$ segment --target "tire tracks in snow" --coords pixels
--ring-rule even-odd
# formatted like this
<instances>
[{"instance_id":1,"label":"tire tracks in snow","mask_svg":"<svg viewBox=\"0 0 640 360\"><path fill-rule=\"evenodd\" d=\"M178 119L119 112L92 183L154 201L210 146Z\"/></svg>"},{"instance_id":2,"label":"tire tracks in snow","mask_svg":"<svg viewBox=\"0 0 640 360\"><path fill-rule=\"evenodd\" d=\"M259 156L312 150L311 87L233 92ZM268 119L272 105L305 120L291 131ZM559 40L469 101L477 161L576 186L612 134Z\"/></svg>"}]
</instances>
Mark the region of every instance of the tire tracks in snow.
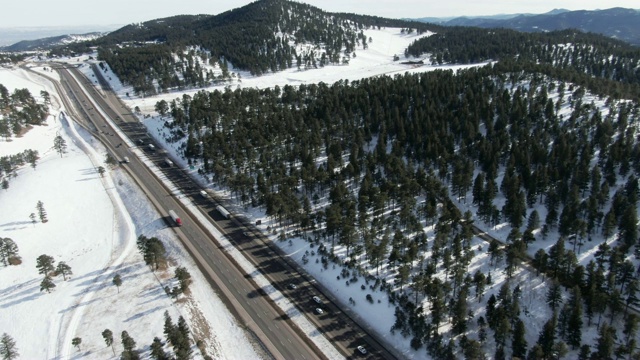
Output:
<instances>
[{"instance_id":1,"label":"tire tracks in snow","mask_svg":"<svg viewBox=\"0 0 640 360\"><path fill-rule=\"evenodd\" d=\"M102 184L112 203L114 211L114 226L112 238L117 237L119 241L111 244L111 260L102 266L103 270L95 278L83 291L83 295L74 301L71 313L58 318L58 331L55 343L50 346L49 353L55 353L57 358L70 360L73 349L72 342L79 324L84 314L86 306L80 306L91 301L96 294L94 289L98 288L97 284L109 281L109 276L113 274L135 248L135 227L117 191L113 180L110 176L101 177ZM74 144L88 156L92 163L97 167L101 158L97 151L88 144L78 133L74 122L67 118L69 126L63 128L68 135L74 140ZM121 250L114 260L115 250Z\"/></svg>"}]
</instances>

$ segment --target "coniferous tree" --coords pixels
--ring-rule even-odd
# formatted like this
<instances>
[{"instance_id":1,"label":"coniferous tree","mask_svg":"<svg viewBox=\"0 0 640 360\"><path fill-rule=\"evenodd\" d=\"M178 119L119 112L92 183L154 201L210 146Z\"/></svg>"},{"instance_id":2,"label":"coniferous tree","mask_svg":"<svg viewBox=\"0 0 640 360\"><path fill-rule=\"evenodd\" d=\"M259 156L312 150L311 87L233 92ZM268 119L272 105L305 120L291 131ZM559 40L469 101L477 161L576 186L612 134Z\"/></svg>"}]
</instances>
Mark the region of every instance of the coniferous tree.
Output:
<instances>
[{"instance_id":1,"label":"coniferous tree","mask_svg":"<svg viewBox=\"0 0 640 360\"><path fill-rule=\"evenodd\" d=\"M512 335L512 354L514 358L518 358L523 359L526 357L527 347L527 343L525 338L526 332L525 324L519 317L516 321L514 329Z\"/></svg>"},{"instance_id":2,"label":"coniferous tree","mask_svg":"<svg viewBox=\"0 0 640 360\"><path fill-rule=\"evenodd\" d=\"M112 282L117 288L119 294L119 288L122 284L122 279L120 275L118 274L116 274L113 279Z\"/></svg>"},{"instance_id":3,"label":"coniferous tree","mask_svg":"<svg viewBox=\"0 0 640 360\"><path fill-rule=\"evenodd\" d=\"M19 258L18 253L18 247L12 239L8 238L0 238L0 261L6 266L11 265L12 261Z\"/></svg>"},{"instance_id":4,"label":"coniferous tree","mask_svg":"<svg viewBox=\"0 0 640 360\"><path fill-rule=\"evenodd\" d=\"M41 281L40 286L40 291L44 291L43 290L47 291L47 293L50 293L52 289L56 287L52 280L49 276L45 276L45 278Z\"/></svg>"},{"instance_id":5,"label":"coniferous tree","mask_svg":"<svg viewBox=\"0 0 640 360\"><path fill-rule=\"evenodd\" d=\"M54 265L55 261L53 257L43 254L38 257L36 261L36 268L38 269L38 273L46 276L53 271L54 271L55 267Z\"/></svg>"},{"instance_id":6,"label":"coniferous tree","mask_svg":"<svg viewBox=\"0 0 640 360\"><path fill-rule=\"evenodd\" d=\"M66 141L58 134L54 139L54 149L58 152L61 157L66 153L67 148Z\"/></svg>"},{"instance_id":7,"label":"coniferous tree","mask_svg":"<svg viewBox=\"0 0 640 360\"><path fill-rule=\"evenodd\" d=\"M616 333L615 329L611 327L606 324L603 324L599 332L599 337L597 340L596 350L593 354L599 359L607 360L612 358L612 356L614 349L616 337Z\"/></svg>"},{"instance_id":8,"label":"coniferous tree","mask_svg":"<svg viewBox=\"0 0 640 360\"><path fill-rule=\"evenodd\" d=\"M44 210L44 205L42 201L38 201L37 205L38 215L40 219L41 222L44 223L48 222L47 214L45 208Z\"/></svg>"},{"instance_id":9,"label":"coniferous tree","mask_svg":"<svg viewBox=\"0 0 640 360\"><path fill-rule=\"evenodd\" d=\"M121 334L121 340L124 351L122 353L122 358L126 360L135 360L139 359L139 354L135 349L136 343L134 339L129 335L127 331L123 331Z\"/></svg>"},{"instance_id":10,"label":"coniferous tree","mask_svg":"<svg viewBox=\"0 0 640 360\"><path fill-rule=\"evenodd\" d=\"M146 238L144 235L140 235L137 241L138 248L141 252L145 260L146 264L151 265L154 270L158 270L160 266L166 262L166 250L163 244L160 240L155 237L150 238Z\"/></svg>"},{"instance_id":11,"label":"coniferous tree","mask_svg":"<svg viewBox=\"0 0 640 360\"><path fill-rule=\"evenodd\" d=\"M547 269L547 259L548 257L546 253L543 249L539 249L534 255L533 264L536 269L536 275L539 275L540 272L544 273Z\"/></svg>"},{"instance_id":12,"label":"coniferous tree","mask_svg":"<svg viewBox=\"0 0 640 360\"><path fill-rule=\"evenodd\" d=\"M163 348L164 345L159 337L154 337L153 342L150 347L151 351L150 354L153 359L158 360L167 360L170 358L169 357L166 353Z\"/></svg>"},{"instance_id":13,"label":"coniferous tree","mask_svg":"<svg viewBox=\"0 0 640 360\"><path fill-rule=\"evenodd\" d=\"M468 307L467 300L467 291L465 286L458 293L458 297L454 304L452 320L452 330L454 334L462 334L466 332L467 328Z\"/></svg>"},{"instance_id":14,"label":"coniferous tree","mask_svg":"<svg viewBox=\"0 0 640 360\"><path fill-rule=\"evenodd\" d=\"M168 311L165 311L164 316L164 335L168 342L175 346L173 342L175 339L176 326L173 323Z\"/></svg>"},{"instance_id":15,"label":"coniferous tree","mask_svg":"<svg viewBox=\"0 0 640 360\"><path fill-rule=\"evenodd\" d=\"M579 352L578 357L579 360L589 360L591 356L591 351L590 346L585 344L586 345L582 345Z\"/></svg>"},{"instance_id":16,"label":"coniferous tree","mask_svg":"<svg viewBox=\"0 0 640 360\"><path fill-rule=\"evenodd\" d=\"M106 345L109 347L111 347L114 354L115 356L115 351L113 347L114 340L112 331L108 329L106 329L102 332L102 336L105 341Z\"/></svg>"},{"instance_id":17,"label":"coniferous tree","mask_svg":"<svg viewBox=\"0 0 640 360\"><path fill-rule=\"evenodd\" d=\"M627 314L629 306L637 306L639 302L638 293L640 289L640 284L637 279L632 279L624 290L625 294L625 314Z\"/></svg>"},{"instance_id":18,"label":"coniferous tree","mask_svg":"<svg viewBox=\"0 0 640 360\"><path fill-rule=\"evenodd\" d=\"M188 288L191 283L191 276L189 272L183 267L178 267L175 271L175 278L179 281L180 285L180 288L183 293L187 291Z\"/></svg>"},{"instance_id":19,"label":"coniferous tree","mask_svg":"<svg viewBox=\"0 0 640 360\"><path fill-rule=\"evenodd\" d=\"M624 336L625 334L625 342L628 346L630 342L635 336L637 332L638 328L639 320L637 315L633 313L626 315L623 331Z\"/></svg>"},{"instance_id":20,"label":"coniferous tree","mask_svg":"<svg viewBox=\"0 0 640 360\"><path fill-rule=\"evenodd\" d=\"M0 354L3 360L13 360L18 358L19 354L17 346L15 340L11 336L4 332L0 338Z\"/></svg>"},{"instance_id":21,"label":"coniferous tree","mask_svg":"<svg viewBox=\"0 0 640 360\"><path fill-rule=\"evenodd\" d=\"M555 335L557 323L557 316L554 311L552 318L545 323L540 333L537 344L539 346L544 358L548 358L552 355L553 349L555 342L556 337Z\"/></svg>"},{"instance_id":22,"label":"coniferous tree","mask_svg":"<svg viewBox=\"0 0 640 360\"><path fill-rule=\"evenodd\" d=\"M58 274L62 274L63 276L64 281L66 281L68 276L72 275L73 274L70 266L61 260L56 267L56 271Z\"/></svg>"},{"instance_id":23,"label":"coniferous tree","mask_svg":"<svg viewBox=\"0 0 640 360\"><path fill-rule=\"evenodd\" d=\"M559 282L555 280L553 280L550 286L548 291L546 300L552 310L555 311L560 303L562 302L562 293L561 286Z\"/></svg>"},{"instance_id":24,"label":"coniferous tree","mask_svg":"<svg viewBox=\"0 0 640 360\"><path fill-rule=\"evenodd\" d=\"M82 342L82 339L79 337L74 337L72 340L72 345L76 347L78 350L78 351L80 350L80 346Z\"/></svg>"},{"instance_id":25,"label":"coniferous tree","mask_svg":"<svg viewBox=\"0 0 640 360\"><path fill-rule=\"evenodd\" d=\"M570 307L570 312L567 324L567 344L571 346L574 350L580 347L582 339L582 327L583 323L582 318L582 302L581 293L579 287L575 286L572 291L571 297L568 303Z\"/></svg>"}]
</instances>

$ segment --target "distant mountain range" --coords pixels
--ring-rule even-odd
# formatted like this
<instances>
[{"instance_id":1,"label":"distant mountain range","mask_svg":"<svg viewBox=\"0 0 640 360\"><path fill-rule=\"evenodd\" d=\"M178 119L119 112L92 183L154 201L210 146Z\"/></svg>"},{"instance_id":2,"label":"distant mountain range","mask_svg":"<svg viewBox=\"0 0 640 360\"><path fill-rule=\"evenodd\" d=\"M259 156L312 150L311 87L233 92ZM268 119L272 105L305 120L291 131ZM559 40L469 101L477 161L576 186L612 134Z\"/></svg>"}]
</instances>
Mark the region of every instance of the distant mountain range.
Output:
<instances>
[{"instance_id":1,"label":"distant mountain range","mask_svg":"<svg viewBox=\"0 0 640 360\"><path fill-rule=\"evenodd\" d=\"M624 41L634 45L640 45L640 10L623 8L610 8L612 9L590 11L586 10L570 11L563 9L557 9L547 13L538 15L527 14L500 15L484 17L431 18L423 18L415 20L449 26L472 26L486 28L507 28L525 32L543 32L568 29L576 29L586 32L593 32Z\"/></svg>"},{"instance_id":2,"label":"distant mountain range","mask_svg":"<svg viewBox=\"0 0 640 360\"><path fill-rule=\"evenodd\" d=\"M33 50L33 47L52 46L67 43L70 41L80 40L84 35L91 36L95 34L104 34L122 27L123 25L115 25L69 26L65 27L59 26L26 27L4 28L0 27L0 50L9 51L16 51ZM83 34L81 35L70 35L72 34Z\"/></svg>"},{"instance_id":3,"label":"distant mountain range","mask_svg":"<svg viewBox=\"0 0 640 360\"><path fill-rule=\"evenodd\" d=\"M17 52L26 51L31 51L43 49L48 49L57 46L59 46L79 42L93 40L102 37L108 33L96 32L90 32L92 33L62 35L32 40L24 40L8 46L0 47L1 51Z\"/></svg>"}]
</instances>

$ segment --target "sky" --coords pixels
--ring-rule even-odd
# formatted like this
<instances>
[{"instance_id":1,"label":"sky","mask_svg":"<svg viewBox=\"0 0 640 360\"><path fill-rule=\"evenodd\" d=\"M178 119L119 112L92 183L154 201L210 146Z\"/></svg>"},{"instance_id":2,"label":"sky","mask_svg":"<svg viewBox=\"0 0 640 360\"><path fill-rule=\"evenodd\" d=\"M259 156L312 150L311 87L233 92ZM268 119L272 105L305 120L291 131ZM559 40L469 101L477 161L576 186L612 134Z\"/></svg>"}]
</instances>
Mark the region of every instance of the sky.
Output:
<instances>
[{"instance_id":1,"label":"sky","mask_svg":"<svg viewBox=\"0 0 640 360\"><path fill-rule=\"evenodd\" d=\"M209 1L193 0L168 1L164 0L113 0L101 3L87 2L83 0L60 0L54 1L37 0L33 1L8 1L3 4L0 13L0 28L31 27L104 25L123 25L183 14L208 14L213 15L245 5L253 1L247 0ZM640 8L636 0L608 0L605 5L601 0L487 0L480 1L472 0L450 0L446 1L436 0L307 0L302 2L333 12L348 12L394 18L451 17L467 15L488 15L518 13L544 13L556 8L563 8L571 10L588 9L598 9L615 7Z\"/></svg>"}]
</instances>

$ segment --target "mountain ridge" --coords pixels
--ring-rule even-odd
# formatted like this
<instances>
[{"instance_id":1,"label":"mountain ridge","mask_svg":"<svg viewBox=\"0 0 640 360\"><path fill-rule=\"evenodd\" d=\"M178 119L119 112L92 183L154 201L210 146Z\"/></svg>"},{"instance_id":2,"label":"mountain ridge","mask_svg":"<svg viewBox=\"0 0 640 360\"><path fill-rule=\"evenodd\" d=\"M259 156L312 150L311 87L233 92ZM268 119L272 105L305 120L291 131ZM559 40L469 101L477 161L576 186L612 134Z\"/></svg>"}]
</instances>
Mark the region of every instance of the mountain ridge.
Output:
<instances>
[{"instance_id":1,"label":"mountain ridge","mask_svg":"<svg viewBox=\"0 0 640 360\"><path fill-rule=\"evenodd\" d=\"M446 26L472 26L484 28L507 28L527 32L542 32L574 28L584 32L591 32L600 34L627 42L633 45L640 45L640 10L628 8L615 7L610 9L598 10L580 10L570 11L562 9L556 9L544 14L516 14L512 17L503 19L492 17L459 17L437 23Z\"/></svg>"}]
</instances>

